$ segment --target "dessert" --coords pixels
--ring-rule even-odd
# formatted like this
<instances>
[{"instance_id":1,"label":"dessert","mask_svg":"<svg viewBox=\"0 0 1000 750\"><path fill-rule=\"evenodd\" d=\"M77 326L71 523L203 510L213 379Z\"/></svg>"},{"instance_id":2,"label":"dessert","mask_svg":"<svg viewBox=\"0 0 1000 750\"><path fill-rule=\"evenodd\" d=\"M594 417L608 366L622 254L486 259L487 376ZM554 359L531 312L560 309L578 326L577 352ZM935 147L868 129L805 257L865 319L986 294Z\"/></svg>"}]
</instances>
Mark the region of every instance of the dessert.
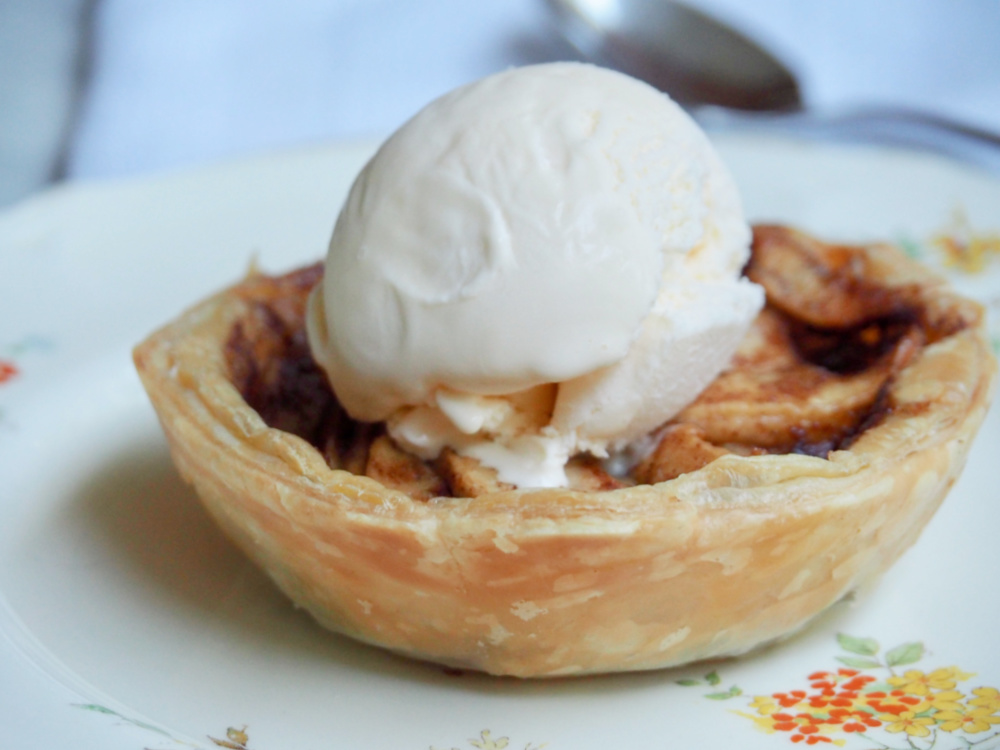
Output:
<instances>
[{"instance_id":1,"label":"dessert","mask_svg":"<svg viewBox=\"0 0 1000 750\"><path fill-rule=\"evenodd\" d=\"M846 594L876 579L915 539L961 471L969 446L988 407L996 372L979 306L955 295L941 280L890 246L834 246L787 227L757 226L745 277L726 284L766 291L767 301L722 372L650 433L632 462L608 464L590 444L576 443L559 487L520 486L458 445L427 458L400 445L384 422L357 420L331 386L309 342L317 298L332 269L318 265L273 278L256 274L193 307L135 348L136 365L166 433L175 462L219 524L292 600L329 628L408 656L496 674L541 677L656 668L741 653L792 634ZM655 307L656 285L645 297ZM522 413L541 413L529 403Z\"/></svg>"}]
</instances>

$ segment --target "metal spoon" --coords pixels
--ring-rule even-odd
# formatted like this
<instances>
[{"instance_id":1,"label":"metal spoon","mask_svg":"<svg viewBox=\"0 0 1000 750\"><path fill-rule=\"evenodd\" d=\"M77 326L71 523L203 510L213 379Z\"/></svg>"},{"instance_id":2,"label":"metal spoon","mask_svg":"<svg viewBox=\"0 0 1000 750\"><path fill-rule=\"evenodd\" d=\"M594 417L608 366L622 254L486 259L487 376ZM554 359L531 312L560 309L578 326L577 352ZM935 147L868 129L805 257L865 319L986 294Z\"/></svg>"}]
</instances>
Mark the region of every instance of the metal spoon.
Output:
<instances>
[{"instance_id":1,"label":"metal spoon","mask_svg":"<svg viewBox=\"0 0 1000 750\"><path fill-rule=\"evenodd\" d=\"M687 105L715 105L744 110L778 110L799 109L802 104L797 81L785 65L753 41L690 6L659 0L546 0L560 29L569 42L588 59L640 78L669 93L674 100Z\"/></svg>"},{"instance_id":2,"label":"metal spoon","mask_svg":"<svg viewBox=\"0 0 1000 750\"><path fill-rule=\"evenodd\" d=\"M545 0L562 35L588 60L620 70L655 85L690 110L695 118L708 129L757 127L809 137L890 143L935 150L1000 171L1000 135L932 113L895 107L867 107L818 112L806 109L794 74L781 61L754 42L715 19L687 5L669 0Z\"/></svg>"}]
</instances>

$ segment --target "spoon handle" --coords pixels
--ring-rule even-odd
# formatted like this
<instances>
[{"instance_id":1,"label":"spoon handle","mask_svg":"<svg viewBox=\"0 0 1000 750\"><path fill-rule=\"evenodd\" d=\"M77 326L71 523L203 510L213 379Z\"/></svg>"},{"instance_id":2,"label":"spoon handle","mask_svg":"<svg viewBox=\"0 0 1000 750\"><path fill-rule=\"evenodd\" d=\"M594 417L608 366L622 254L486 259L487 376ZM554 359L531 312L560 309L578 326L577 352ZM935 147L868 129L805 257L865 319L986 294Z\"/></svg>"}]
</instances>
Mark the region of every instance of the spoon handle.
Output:
<instances>
[{"instance_id":1,"label":"spoon handle","mask_svg":"<svg viewBox=\"0 0 1000 750\"><path fill-rule=\"evenodd\" d=\"M746 112L714 107L699 107L692 110L692 115L706 130L754 129L813 139L866 142L909 147L932 151L975 164L1000 174L1000 134L935 113L902 107L884 106L871 106L840 109L816 110L799 110L788 112Z\"/></svg>"}]
</instances>

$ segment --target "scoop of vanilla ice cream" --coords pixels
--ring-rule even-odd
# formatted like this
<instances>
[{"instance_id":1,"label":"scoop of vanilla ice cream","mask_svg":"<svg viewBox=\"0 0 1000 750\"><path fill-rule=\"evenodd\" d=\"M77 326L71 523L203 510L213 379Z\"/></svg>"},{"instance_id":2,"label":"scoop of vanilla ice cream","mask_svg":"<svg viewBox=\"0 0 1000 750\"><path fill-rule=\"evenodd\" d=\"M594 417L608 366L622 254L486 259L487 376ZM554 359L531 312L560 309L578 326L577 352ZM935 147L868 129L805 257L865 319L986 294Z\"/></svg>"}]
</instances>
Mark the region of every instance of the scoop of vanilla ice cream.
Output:
<instances>
[{"instance_id":1,"label":"scoop of vanilla ice cream","mask_svg":"<svg viewBox=\"0 0 1000 750\"><path fill-rule=\"evenodd\" d=\"M622 74L584 64L556 63L509 70L455 90L428 105L387 140L357 178L335 225L322 282L309 298L308 331L313 354L349 415L362 421L387 421L389 432L401 445L428 459L448 446L497 469L500 479L522 487L565 486L567 459L584 450L602 457L634 446L690 402L726 365L763 302L763 291L739 275L748 257L750 234L733 180L696 124L662 92Z\"/></svg>"}]
</instances>

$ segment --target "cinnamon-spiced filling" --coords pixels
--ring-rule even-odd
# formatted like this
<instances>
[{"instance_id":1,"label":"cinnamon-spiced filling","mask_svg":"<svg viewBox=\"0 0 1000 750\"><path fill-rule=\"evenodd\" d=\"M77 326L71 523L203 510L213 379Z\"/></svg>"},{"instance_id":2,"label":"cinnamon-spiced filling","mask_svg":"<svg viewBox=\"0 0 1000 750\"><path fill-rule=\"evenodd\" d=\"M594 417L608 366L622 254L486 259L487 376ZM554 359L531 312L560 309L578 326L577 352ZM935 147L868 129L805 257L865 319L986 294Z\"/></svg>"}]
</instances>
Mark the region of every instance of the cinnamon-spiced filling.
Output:
<instances>
[{"instance_id":1,"label":"cinnamon-spiced filling","mask_svg":"<svg viewBox=\"0 0 1000 750\"><path fill-rule=\"evenodd\" d=\"M928 307L917 285L889 286L874 280L864 249L825 244L783 226L755 227L752 257L745 274L766 289L768 302L727 370L660 432L655 450L625 477L610 476L596 460L582 455L566 468L574 489L597 490L663 481L700 468L727 452L748 455L797 452L824 457L831 451L846 448L866 429L879 422L894 409L889 388L896 374L917 356L923 346L958 332L969 323L959 312ZM367 475L420 499L441 496L474 496L506 488L488 467L447 450L435 462L426 462L398 448L381 425L356 422L344 412L311 355L304 328L307 295L323 274L319 263L280 277L256 276L241 288L249 310L232 328L225 349L230 378L244 398L269 426L300 436L318 449L331 467Z\"/></svg>"}]
</instances>

